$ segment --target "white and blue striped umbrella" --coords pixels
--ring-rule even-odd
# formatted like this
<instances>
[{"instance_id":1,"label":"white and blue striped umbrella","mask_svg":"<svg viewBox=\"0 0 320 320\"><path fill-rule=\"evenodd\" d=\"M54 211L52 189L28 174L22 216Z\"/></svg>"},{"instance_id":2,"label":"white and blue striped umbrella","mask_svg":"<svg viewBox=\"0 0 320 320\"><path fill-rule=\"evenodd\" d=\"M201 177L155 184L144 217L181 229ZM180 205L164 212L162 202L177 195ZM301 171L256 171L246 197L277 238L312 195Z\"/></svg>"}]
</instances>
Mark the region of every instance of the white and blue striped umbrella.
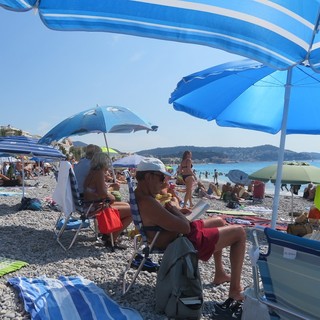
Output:
<instances>
[{"instance_id":1,"label":"white and blue striped umbrella","mask_svg":"<svg viewBox=\"0 0 320 320\"><path fill-rule=\"evenodd\" d=\"M320 5L318 0L188 0L84 0L67 1L63 0L0 0L0 5L7 9L19 11L25 11L37 7L42 20L49 29L60 30L102 31L110 32L204 45L220 49L257 60L276 69L285 69L305 61L314 69L320 71L320 39L318 34Z\"/></svg>"},{"instance_id":2,"label":"white and blue striped umbrella","mask_svg":"<svg viewBox=\"0 0 320 320\"><path fill-rule=\"evenodd\" d=\"M29 138L24 136L5 136L0 138L0 152L3 153L32 156L53 158L58 159L64 159L65 155L58 150L51 146L43 145L38 143L38 139Z\"/></svg>"}]
</instances>

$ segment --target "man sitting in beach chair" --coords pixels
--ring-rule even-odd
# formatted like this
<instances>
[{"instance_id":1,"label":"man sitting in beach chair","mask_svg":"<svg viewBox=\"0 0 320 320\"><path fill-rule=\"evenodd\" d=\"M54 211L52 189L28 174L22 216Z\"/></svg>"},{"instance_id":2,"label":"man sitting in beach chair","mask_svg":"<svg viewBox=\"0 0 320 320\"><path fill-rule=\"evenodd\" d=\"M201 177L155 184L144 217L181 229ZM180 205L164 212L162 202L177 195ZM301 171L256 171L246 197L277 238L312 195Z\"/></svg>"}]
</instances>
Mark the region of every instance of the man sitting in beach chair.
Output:
<instances>
[{"instance_id":1,"label":"man sitting in beach chair","mask_svg":"<svg viewBox=\"0 0 320 320\"><path fill-rule=\"evenodd\" d=\"M199 260L208 261L214 254L216 271L213 281L215 284L219 284L230 281L229 298L223 303L215 305L215 315L229 314L236 319L240 319L241 315L241 306L243 298L242 293L241 278L241 274L245 251L246 235L242 226L217 226L218 220L214 217L203 220L198 220L190 222L182 212L170 202L166 203L164 207L155 199L155 195L160 192L166 176L171 176L166 172L164 164L160 160L153 158L146 158L140 162L137 168L136 178L138 182L135 194L143 224L145 227L160 227L163 229L160 233L155 244L156 247L164 250L180 234L184 234L193 244L198 253ZM231 276L225 273L222 263L222 249L230 245ZM152 239L156 233L147 231L146 233L148 238Z\"/></svg>"}]
</instances>

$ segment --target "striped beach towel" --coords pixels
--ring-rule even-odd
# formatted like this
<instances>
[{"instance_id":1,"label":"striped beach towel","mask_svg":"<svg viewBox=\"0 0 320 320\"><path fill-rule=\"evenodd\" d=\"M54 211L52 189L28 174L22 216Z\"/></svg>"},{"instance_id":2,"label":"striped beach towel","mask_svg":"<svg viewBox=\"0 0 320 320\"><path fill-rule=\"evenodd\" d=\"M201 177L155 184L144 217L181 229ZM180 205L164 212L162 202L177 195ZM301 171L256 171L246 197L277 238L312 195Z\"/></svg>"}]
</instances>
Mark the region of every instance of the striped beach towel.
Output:
<instances>
[{"instance_id":1,"label":"striped beach towel","mask_svg":"<svg viewBox=\"0 0 320 320\"><path fill-rule=\"evenodd\" d=\"M25 309L31 315L31 319L38 320L81 320L96 320L105 319L124 320L128 319L133 320L142 320L141 315L135 310L130 308L120 307L116 302L106 295L106 293L92 282L82 277L71 276L69 277L61 276L57 279L48 278L44 276L37 278L30 278L20 277L10 278L8 281L14 288L18 290L23 300Z\"/></svg>"}]
</instances>

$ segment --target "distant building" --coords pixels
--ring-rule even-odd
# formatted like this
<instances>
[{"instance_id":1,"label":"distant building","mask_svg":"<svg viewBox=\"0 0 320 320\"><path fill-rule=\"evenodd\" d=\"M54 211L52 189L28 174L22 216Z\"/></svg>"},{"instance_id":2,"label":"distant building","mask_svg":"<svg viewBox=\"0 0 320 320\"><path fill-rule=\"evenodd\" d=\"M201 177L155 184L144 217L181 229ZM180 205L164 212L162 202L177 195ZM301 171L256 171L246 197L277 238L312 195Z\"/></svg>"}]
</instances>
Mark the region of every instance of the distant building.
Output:
<instances>
[{"instance_id":1,"label":"distant building","mask_svg":"<svg viewBox=\"0 0 320 320\"><path fill-rule=\"evenodd\" d=\"M30 133L17 128L12 127L9 123L7 126L0 126L0 136L25 136L27 137L39 139L41 137L38 135L33 135Z\"/></svg>"}]
</instances>

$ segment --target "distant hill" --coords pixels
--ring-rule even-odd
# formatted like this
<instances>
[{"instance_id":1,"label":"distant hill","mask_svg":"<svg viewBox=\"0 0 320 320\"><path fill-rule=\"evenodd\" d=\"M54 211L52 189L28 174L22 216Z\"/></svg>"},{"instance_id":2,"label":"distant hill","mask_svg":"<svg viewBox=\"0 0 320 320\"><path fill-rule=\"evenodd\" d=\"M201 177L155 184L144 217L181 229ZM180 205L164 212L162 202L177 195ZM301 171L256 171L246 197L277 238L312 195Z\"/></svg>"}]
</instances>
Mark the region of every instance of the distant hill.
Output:
<instances>
[{"instance_id":1,"label":"distant hill","mask_svg":"<svg viewBox=\"0 0 320 320\"><path fill-rule=\"evenodd\" d=\"M188 150L192 151L194 162L203 163L207 163L211 162L216 163L241 162L246 161L252 162L263 161L276 161L278 158L279 148L271 145L261 145L263 146L249 147L206 147L184 146L157 148L146 150L142 150L136 153L145 156L153 156L161 159L166 163L175 163L179 162L184 151ZM286 161L316 160L320 159L320 153L310 152L296 152L288 150L285 150L284 159Z\"/></svg>"}]
</instances>

